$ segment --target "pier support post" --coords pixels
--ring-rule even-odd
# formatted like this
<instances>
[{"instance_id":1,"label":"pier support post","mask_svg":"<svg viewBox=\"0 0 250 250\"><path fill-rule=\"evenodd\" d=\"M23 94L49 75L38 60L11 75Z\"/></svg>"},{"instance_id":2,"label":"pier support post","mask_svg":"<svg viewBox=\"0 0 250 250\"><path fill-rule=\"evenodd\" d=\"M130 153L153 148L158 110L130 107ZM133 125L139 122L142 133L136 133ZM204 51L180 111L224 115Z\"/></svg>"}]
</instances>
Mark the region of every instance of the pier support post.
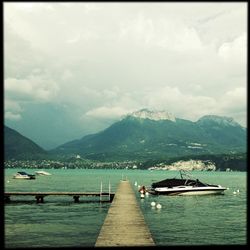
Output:
<instances>
[{"instance_id":1,"label":"pier support post","mask_svg":"<svg viewBox=\"0 0 250 250\"><path fill-rule=\"evenodd\" d=\"M37 203L44 203L44 196L36 196L36 199Z\"/></svg>"},{"instance_id":2,"label":"pier support post","mask_svg":"<svg viewBox=\"0 0 250 250\"><path fill-rule=\"evenodd\" d=\"M74 202L76 203L80 202L79 201L80 196L73 196Z\"/></svg>"},{"instance_id":3,"label":"pier support post","mask_svg":"<svg viewBox=\"0 0 250 250\"><path fill-rule=\"evenodd\" d=\"M5 202L10 202L10 196L6 196L5 194L4 198Z\"/></svg>"},{"instance_id":4,"label":"pier support post","mask_svg":"<svg viewBox=\"0 0 250 250\"><path fill-rule=\"evenodd\" d=\"M110 194L110 200L111 204L114 198L115 194Z\"/></svg>"}]
</instances>

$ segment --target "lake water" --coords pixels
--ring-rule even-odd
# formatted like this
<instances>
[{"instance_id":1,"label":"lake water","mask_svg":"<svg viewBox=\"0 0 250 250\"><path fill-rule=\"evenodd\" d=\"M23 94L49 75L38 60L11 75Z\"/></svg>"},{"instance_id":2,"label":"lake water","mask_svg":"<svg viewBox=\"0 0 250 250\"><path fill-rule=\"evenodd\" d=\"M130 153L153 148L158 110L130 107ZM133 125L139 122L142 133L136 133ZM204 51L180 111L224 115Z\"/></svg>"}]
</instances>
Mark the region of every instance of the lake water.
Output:
<instances>
[{"instance_id":1,"label":"lake water","mask_svg":"<svg viewBox=\"0 0 250 250\"><path fill-rule=\"evenodd\" d=\"M79 169L72 170L56 169L47 170L53 175L49 176L37 176L36 180L17 180L12 178L13 174L22 170L33 174L36 169L5 169L5 191L100 191L101 181L104 191L108 191L109 181L111 185L111 191L115 192L121 179L128 179L134 189L146 222L157 246L204 245L245 245L247 241L247 172L211 172L193 171L192 175L204 182L212 184L219 184L229 188L224 195L190 196L148 196L141 200L135 181L140 185L150 186L152 182L178 176L178 172L173 171L125 170L101 170ZM74 203L72 197L65 196L61 197L53 196L47 196L43 204L37 204L34 197L21 198L13 197L11 203L6 203L4 208L5 222L5 248L70 247L93 247L108 211L110 203L100 203L98 197L81 197L79 203ZM152 200L162 205L162 209L157 209L151 206ZM234 194L236 190L240 191Z\"/></svg>"}]
</instances>

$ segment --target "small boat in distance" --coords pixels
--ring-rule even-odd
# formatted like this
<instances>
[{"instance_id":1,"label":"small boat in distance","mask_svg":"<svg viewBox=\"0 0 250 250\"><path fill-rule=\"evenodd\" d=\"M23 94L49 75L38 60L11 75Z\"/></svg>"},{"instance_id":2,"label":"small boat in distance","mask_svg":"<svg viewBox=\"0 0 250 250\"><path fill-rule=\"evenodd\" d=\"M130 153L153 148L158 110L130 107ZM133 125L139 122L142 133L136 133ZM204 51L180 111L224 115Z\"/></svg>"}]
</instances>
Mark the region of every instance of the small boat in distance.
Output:
<instances>
[{"instance_id":1,"label":"small boat in distance","mask_svg":"<svg viewBox=\"0 0 250 250\"><path fill-rule=\"evenodd\" d=\"M181 178L171 178L163 180L158 182L152 183L151 188L148 193L159 195L197 195L218 194L224 194L224 192L227 188L220 185L215 185L204 183L200 181L197 179L193 179L189 177L189 175L181 170L180 171ZM188 176L189 178L184 178L184 175Z\"/></svg>"},{"instance_id":2,"label":"small boat in distance","mask_svg":"<svg viewBox=\"0 0 250 250\"><path fill-rule=\"evenodd\" d=\"M17 172L13 177L15 179L26 179L30 180L32 179L36 179L36 176L33 174L29 174L23 171L19 171L21 172Z\"/></svg>"},{"instance_id":3,"label":"small boat in distance","mask_svg":"<svg viewBox=\"0 0 250 250\"><path fill-rule=\"evenodd\" d=\"M51 174L45 171L36 171L36 173L35 171L36 175L45 176L51 175Z\"/></svg>"}]
</instances>

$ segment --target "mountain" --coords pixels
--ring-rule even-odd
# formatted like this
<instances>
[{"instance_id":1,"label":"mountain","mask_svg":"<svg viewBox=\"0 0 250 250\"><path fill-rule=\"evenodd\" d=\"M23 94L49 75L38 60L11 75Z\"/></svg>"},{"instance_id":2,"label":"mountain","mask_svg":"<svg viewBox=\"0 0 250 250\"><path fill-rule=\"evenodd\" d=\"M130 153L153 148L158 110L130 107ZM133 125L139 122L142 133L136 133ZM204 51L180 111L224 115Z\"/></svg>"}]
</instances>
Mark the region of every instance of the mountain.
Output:
<instances>
[{"instance_id":1,"label":"mountain","mask_svg":"<svg viewBox=\"0 0 250 250\"><path fill-rule=\"evenodd\" d=\"M166 120L175 121L175 117L170 113L166 111L153 111L146 109L142 109L138 111L136 111L126 116L132 117L144 119L148 119L157 121L162 120Z\"/></svg>"},{"instance_id":2,"label":"mountain","mask_svg":"<svg viewBox=\"0 0 250 250\"><path fill-rule=\"evenodd\" d=\"M196 122L178 118L167 112L163 111L151 111L146 109L142 109L126 116L106 129L98 133L86 136L81 139L72 141L62 145L51 151L55 154L60 155L78 154L85 158L97 160L136 160L159 159L168 159L173 157L177 157L191 155L230 153L246 152L246 129L237 123L232 118L216 116L205 116L201 118Z\"/></svg>"},{"instance_id":3,"label":"mountain","mask_svg":"<svg viewBox=\"0 0 250 250\"><path fill-rule=\"evenodd\" d=\"M31 159L35 159L43 157L47 155L47 152L31 140L12 129L6 126L4 126L4 157L6 160L11 159L26 159L24 160Z\"/></svg>"}]
</instances>

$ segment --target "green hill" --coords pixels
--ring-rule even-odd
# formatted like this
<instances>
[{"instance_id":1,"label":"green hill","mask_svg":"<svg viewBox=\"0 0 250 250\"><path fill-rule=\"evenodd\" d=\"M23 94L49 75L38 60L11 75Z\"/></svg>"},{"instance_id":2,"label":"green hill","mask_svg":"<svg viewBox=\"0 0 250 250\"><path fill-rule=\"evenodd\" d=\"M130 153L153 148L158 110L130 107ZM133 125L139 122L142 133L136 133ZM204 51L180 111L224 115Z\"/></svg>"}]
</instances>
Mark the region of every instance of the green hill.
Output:
<instances>
[{"instance_id":1,"label":"green hill","mask_svg":"<svg viewBox=\"0 0 250 250\"><path fill-rule=\"evenodd\" d=\"M46 157L47 153L47 152L31 140L12 129L6 126L4 126L4 156L5 160L12 159L36 159Z\"/></svg>"}]
</instances>

